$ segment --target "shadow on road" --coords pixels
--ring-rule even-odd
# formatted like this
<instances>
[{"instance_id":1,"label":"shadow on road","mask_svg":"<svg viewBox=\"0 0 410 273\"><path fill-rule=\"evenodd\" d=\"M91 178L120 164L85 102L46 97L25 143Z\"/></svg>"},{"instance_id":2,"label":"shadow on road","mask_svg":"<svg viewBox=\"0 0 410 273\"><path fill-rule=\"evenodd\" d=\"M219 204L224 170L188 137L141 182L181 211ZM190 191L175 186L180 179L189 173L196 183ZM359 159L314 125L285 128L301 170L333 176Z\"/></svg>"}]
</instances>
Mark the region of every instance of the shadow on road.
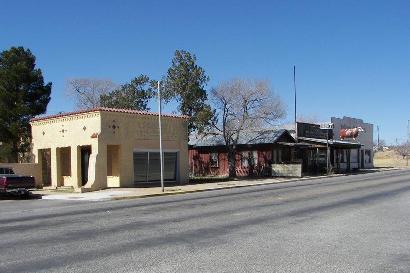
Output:
<instances>
[{"instance_id":1,"label":"shadow on road","mask_svg":"<svg viewBox=\"0 0 410 273\"><path fill-rule=\"evenodd\" d=\"M3 200L29 200L42 199L42 195L40 194L35 194L31 193L27 196L21 196L13 194L4 193L0 193L0 201Z\"/></svg>"},{"instance_id":2,"label":"shadow on road","mask_svg":"<svg viewBox=\"0 0 410 273\"><path fill-rule=\"evenodd\" d=\"M244 181L242 180L253 181L264 180L272 178L295 178L293 177L283 177L261 176L247 176L231 178L227 177L214 177L211 176L207 177L202 177L190 178L188 185L192 185L208 183L216 183L234 181ZM366 174L374 173L379 172L382 170L395 169L392 167L376 167L372 169L368 169L352 170L348 172L342 173L333 173L336 174L343 174L347 176L353 175ZM138 183L139 184L133 187L140 188L155 188L161 186L160 182L156 182ZM321 177L325 178L329 176L327 176L323 173L319 173L315 174L311 174L302 176L305 178L310 177L308 178ZM171 182L165 181L164 183L165 187L179 186L180 184L176 182Z\"/></svg>"}]
</instances>

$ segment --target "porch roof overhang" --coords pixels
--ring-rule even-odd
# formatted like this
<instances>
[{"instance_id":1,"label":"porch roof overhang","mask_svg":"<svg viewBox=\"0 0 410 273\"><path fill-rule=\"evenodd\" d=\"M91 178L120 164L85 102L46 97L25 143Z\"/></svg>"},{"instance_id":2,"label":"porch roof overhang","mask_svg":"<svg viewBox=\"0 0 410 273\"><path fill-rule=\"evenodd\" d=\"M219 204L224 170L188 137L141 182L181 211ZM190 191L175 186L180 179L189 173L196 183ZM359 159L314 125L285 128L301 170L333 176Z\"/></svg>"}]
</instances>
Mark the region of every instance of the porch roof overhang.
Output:
<instances>
[{"instance_id":1,"label":"porch roof overhang","mask_svg":"<svg viewBox=\"0 0 410 273\"><path fill-rule=\"evenodd\" d=\"M278 130L269 130L261 132L257 131L244 131L240 136L237 142L236 146L249 146L260 145L279 144L278 140L285 135L289 135L289 143L294 143L295 140L286 129L280 129ZM197 135L191 138L188 145L193 148L202 147L206 147L225 146L225 140L221 134L209 134L205 135Z\"/></svg>"},{"instance_id":2,"label":"porch roof overhang","mask_svg":"<svg viewBox=\"0 0 410 273\"><path fill-rule=\"evenodd\" d=\"M311 146L311 144L305 143L298 143L282 142L277 142L277 144L285 146L295 147L299 148L303 148Z\"/></svg>"},{"instance_id":3,"label":"porch roof overhang","mask_svg":"<svg viewBox=\"0 0 410 273\"><path fill-rule=\"evenodd\" d=\"M335 140L328 140L328 143L330 147L338 148L353 149L357 149L364 145L358 142L354 142ZM311 146L320 148L321 147L325 147L327 144L327 140L325 139L308 138L304 137L298 137L298 141L302 141L302 143L314 144Z\"/></svg>"}]
</instances>

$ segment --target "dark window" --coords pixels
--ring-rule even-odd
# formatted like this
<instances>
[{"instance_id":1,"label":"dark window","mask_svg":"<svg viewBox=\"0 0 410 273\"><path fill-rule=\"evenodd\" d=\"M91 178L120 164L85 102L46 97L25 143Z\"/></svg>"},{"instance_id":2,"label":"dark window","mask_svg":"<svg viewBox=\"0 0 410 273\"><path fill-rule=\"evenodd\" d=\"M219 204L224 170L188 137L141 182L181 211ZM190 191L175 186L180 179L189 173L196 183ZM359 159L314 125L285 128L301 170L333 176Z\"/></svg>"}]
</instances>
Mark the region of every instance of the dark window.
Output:
<instances>
[{"instance_id":1,"label":"dark window","mask_svg":"<svg viewBox=\"0 0 410 273\"><path fill-rule=\"evenodd\" d=\"M210 156L210 167L219 167L219 160L218 153L211 153Z\"/></svg>"},{"instance_id":2,"label":"dark window","mask_svg":"<svg viewBox=\"0 0 410 273\"><path fill-rule=\"evenodd\" d=\"M248 152L242 152L241 155L241 166L244 167L248 167L249 163L248 158Z\"/></svg>"},{"instance_id":3,"label":"dark window","mask_svg":"<svg viewBox=\"0 0 410 273\"><path fill-rule=\"evenodd\" d=\"M372 162L371 151L369 150L365 150L365 154L368 158L368 163L372 163L371 160Z\"/></svg>"},{"instance_id":4,"label":"dark window","mask_svg":"<svg viewBox=\"0 0 410 273\"><path fill-rule=\"evenodd\" d=\"M258 155L257 156L257 151L253 151L249 152L249 165L253 167L257 165Z\"/></svg>"},{"instance_id":5,"label":"dark window","mask_svg":"<svg viewBox=\"0 0 410 273\"><path fill-rule=\"evenodd\" d=\"M134 182L156 182L160 181L160 152L134 152L133 158L134 164ZM163 152L163 164L164 170L163 168L164 181L176 181L177 169L177 161L178 157L176 152Z\"/></svg>"},{"instance_id":6,"label":"dark window","mask_svg":"<svg viewBox=\"0 0 410 273\"><path fill-rule=\"evenodd\" d=\"M10 168L0 168L0 174L14 174L14 171Z\"/></svg>"},{"instance_id":7,"label":"dark window","mask_svg":"<svg viewBox=\"0 0 410 273\"><path fill-rule=\"evenodd\" d=\"M257 164L258 156L257 151L246 151L241 153L241 163L242 167L249 167L249 166L253 167Z\"/></svg>"},{"instance_id":8,"label":"dark window","mask_svg":"<svg viewBox=\"0 0 410 273\"><path fill-rule=\"evenodd\" d=\"M281 154L282 156L281 161L285 163L289 163L291 160L291 153L290 149L286 147L282 147L281 150L282 151Z\"/></svg>"}]
</instances>

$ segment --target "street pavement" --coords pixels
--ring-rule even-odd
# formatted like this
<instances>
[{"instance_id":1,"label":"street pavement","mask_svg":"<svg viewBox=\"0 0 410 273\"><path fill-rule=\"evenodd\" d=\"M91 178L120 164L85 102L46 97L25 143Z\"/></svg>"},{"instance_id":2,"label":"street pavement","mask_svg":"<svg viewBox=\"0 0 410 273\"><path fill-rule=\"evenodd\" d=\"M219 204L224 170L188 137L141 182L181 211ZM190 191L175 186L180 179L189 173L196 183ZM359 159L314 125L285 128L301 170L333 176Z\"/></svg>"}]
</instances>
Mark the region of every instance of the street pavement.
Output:
<instances>
[{"instance_id":1,"label":"street pavement","mask_svg":"<svg viewBox=\"0 0 410 273\"><path fill-rule=\"evenodd\" d=\"M130 200L92 202L55 200L0 200L0 272L10 273L19 272L348 272L410 272L410 170L396 170L392 171L299 181L250 187Z\"/></svg>"}]
</instances>

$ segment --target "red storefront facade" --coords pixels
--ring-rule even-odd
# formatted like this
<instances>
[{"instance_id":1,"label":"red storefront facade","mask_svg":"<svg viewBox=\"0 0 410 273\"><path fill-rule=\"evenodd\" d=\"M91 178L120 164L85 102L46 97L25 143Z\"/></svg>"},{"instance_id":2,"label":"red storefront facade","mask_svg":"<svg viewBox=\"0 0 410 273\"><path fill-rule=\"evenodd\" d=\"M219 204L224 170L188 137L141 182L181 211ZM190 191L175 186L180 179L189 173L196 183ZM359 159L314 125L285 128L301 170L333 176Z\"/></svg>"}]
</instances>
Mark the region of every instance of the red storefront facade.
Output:
<instances>
[{"instance_id":1,"label":"red storefront facade","mask_svg":"<svg viewBox=\"0 0 410 273\"><path fill-rule=\"evenodd\" d=\"M235 160L236 170L236 175L240 177L249 176L271 176L272 172L271 165L274 164L289 163L297 161L294 139L287 130L278 130L263 138L256 141L250 141L247 143L245 139L237 145ZM201 140L189 145L189 155L190 177L205 177L209 176L218 177L225 177L229 175L228 154L226 146L222 144L221 139L212 139Z\"/></svg>"}]
</instances>

